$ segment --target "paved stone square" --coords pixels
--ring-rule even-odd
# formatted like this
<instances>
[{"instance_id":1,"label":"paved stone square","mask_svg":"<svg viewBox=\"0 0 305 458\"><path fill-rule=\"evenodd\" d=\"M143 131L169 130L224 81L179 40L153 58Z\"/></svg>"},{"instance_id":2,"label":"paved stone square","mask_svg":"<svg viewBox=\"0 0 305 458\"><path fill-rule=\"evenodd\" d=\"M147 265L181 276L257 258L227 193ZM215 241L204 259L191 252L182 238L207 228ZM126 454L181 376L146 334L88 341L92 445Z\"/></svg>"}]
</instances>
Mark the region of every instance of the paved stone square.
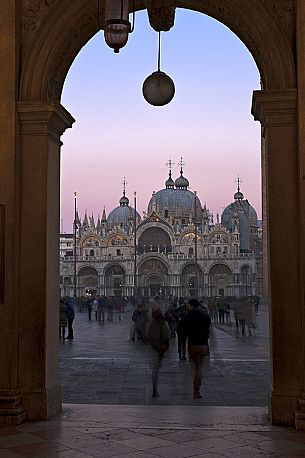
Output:
<instances>
[{"instance_id":1,"label":"paved stone square","mask_svg":"<svg viewBox=\"0 0 305 458\"><path fill-rule=\"evenodd\" d=\"M274 457L305 457L305 433L297 433L291 428L276 427L269 425L265 407L220 407L206 406L202 408L191 406L160 406L148 405L142 406L65 404L62 413L48 421L29 422L16 427L0 427L0 458L118 458L187 458L191 457L218 458L224 457L241 458L269 456Z\"/></svg>"},{"instance_id":2,"label":"paved stone square","mask_svg":"<svg viewBox=\"0 0 305 458\"><path fill-rule=\"evenodd\" d=\"M235 326L214 324L212 328L210 343L210 359L206 358L203 373L203 398L199 400L192 400L192 373L189 361L179 361L175 340L171 340L169 350L162 367L159 386L160 398L151 399L151 347L141 342L128 342L130 325L130 312L125 313L120 322L116 315L113 322L106 322L89 321L86 313L77 313L74 324L75 340L60 341L60 370L63 395L63 402L81 404L117 404L136 405L151 404L184 405L237 406L266 406L270 375L269 357L268 318L267 305L262 305L258 314L255 335L240 335L235 332Z\"/></svg>"}]
</instances>

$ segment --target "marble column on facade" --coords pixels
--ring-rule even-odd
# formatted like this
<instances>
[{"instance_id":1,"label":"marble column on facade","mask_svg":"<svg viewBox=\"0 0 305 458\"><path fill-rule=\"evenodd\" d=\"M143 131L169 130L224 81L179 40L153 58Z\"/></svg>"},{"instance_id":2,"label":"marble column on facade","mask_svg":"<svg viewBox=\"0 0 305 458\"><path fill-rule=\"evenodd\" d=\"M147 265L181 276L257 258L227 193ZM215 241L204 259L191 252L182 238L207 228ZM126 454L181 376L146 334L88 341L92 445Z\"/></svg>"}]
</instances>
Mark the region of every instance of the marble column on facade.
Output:
<instances>
[{"instance_id":1,"label":"marble column on facade","mask_svg":"<svg viewBox=\"0 0 305 458\"><path fill-rule=\"evenodd\" d=\"M19 385L28 419L46 419L61 410L61 392L59 383L58 354L59 264L59 255L58 244L59 240L60 190L60 135L75 122L70 114L59 104L48 102L18 102L18 109L20 128L20 260L19 357Z\"/></svg>"},{"instance_id":2,"label":"marble column on facade","mask_svg":"<svg viewBox=\"0 0 305 458\"><path fill-rule=\"evenodd\" d=\"M303 353L299 350L303 347L302 318L302 312L303 302L301 292L300 269L300 225L298 169L297 130L297 90L287 90L282 92L255 91L253 96L252 113L256 120L260 120L265 144L266 183L267 236L269 275L269 292L268 299L270 310L271 355L272 375L270 394L270 416L273 424L294 424L294 412L297 408L303 385L304 373Z\"/></svg>"}]
</instances>

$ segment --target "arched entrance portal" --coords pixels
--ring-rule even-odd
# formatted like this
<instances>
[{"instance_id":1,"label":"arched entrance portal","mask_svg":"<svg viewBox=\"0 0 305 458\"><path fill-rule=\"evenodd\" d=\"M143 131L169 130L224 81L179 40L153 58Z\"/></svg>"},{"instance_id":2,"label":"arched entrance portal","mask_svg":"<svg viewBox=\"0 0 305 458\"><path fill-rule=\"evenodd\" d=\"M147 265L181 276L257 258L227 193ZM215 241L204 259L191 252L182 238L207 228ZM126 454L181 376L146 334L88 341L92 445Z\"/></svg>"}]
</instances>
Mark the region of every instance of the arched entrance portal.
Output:
<instances>
[{"instance_id":1,"label":"arched entrance portal","mask_svg":"<svg viewBox=\"0 0 305 458\"><path fill-rule=\"evenodd\" d=\"M98 273L96 269L92 267L88 266L89 267L84 267L79 270L77 276L77 297L95 296L98 292L99 285L98 282Z\"/></svg>"},{"instance_id":2,"label":"arched entrance portal","mask_svg":"<svg viewBox=\"0 0 305 458\"><path fill-rule=\"evenodd\" d=\"M201 269L197 265L197 274L196 271L196 264L187 264L183 269L181 273L181 289L182 287L181 295L184 297L199 297L203 295L202 293L204 288L203 282L203 278Z\"/></svg>"},{"instance_id":3,"label":"arched entrance portal","mask_svg":"<svg viewBox=\"0 0 305 458\"><path fill-rule=\"evenodd\" d=\"M164 291L164 282L162 277L155 275L151 275L146 281L146 285L148 288L148 295L151 297L162 296L162 292Z\"/></svg>"},{"instance_id":4,"label":"arched entrance portal","mask_svg":"<svg viewBox=\"0 0 305 458\"><path fill-rule=\"evenodd\" d=\"M168 281L168 269L164 262L158 258L154 257L146 259L139 267L138 272L138 294L142 297L156 297L154 296L164 297L169 294Z\"/></svg>"},{"instance_id":5,"label":"arched entrance portal","mask_svg":"<svg viewBox=\"0 0 305 458\"><path fill-rule=\"evenodd\" d=\"M232 272L229 267L223 264L216 264L210 269L209 274L209 280L210 296L234 296L232 281Z\"/></svg>"},{"instance_id":6,"label":"arched entrance portal","mask_svg":"<svg viewBox=\"0 0 305 458\"><path fill-rule=\"evenodd\" d=\"M125 272L122 266L116 265L111 265L106 269L105 276L105 296L111 296L120 297L124 294L125 276Z\"/></svg>"},{"instance_id":7,"label":"arched entrance portal","mask_svg":"<svg viewBox=\"0 0 305 458\"><path fill-rule=\"evenodd\" d=\"M5 229L5 286L4 309L6 313L0 342L3 353L0 380L0 407L5 417L17 422L22 421L25 411L28 419L46 418L61 409L56 338L58 319L53 312L54 304L58 303L59 256L58 252L60 135L75 121L59 103L66 74L74 58L85 43L98 31L95 1L85 2L78 0L71 2L65 0L61 2L50 1L31 9L28 1L20 14L16 14L14 2L2 10L3 35L9 38L0 56L1 66L8 76L2 79L5 89L3 93L5 126L3 130L7 144L1 166L3 171L1 193L6 208ZM263 90L254 92L252 114L262 123L264 215L269 218L267 237L270 256L269 269L272 336L272 385L270 394L271 416L273 422L291 424L304 390L304 362L303 319L304 297L300 276L304 284L304 257L305 217L304 160L298 149L305 141L304 132L303 73L298 79L300 87L296 85L295 51L303 46L296 30L296 19L300 32L305 10L302 2L298 2L298 17L292 3L237 0L230 2L219 0L205 2L184 0L178 5L207 14L224 23L240 37L254 57L260 71ZM297 89L299 89L299 118L297 118ZM302 72L303 58L298 58L299 72ZM280 237L278 227L290 237ZM299 47L294 41L295 35L299 41ZM18 115L16 120L16 99ZM300 128L297 135L297 121Z\"/></svg>"}]
</instances>

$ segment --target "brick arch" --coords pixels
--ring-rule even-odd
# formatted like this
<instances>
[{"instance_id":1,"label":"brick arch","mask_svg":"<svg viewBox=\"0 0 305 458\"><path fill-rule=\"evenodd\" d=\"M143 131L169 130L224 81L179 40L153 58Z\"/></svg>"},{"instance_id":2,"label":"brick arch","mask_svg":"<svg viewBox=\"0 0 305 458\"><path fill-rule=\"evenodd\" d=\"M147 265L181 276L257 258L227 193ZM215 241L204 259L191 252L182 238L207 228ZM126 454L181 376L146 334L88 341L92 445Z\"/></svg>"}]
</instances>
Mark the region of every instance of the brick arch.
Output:
<instances>
[{"instance_id":1,"label":"brick arch","mask_svg":"<svg viewBox=\"0 0 305 458\"><path fill-rule=\"evenodd\" d=\"M28 51L23 61L20 86L20 101L40 100L59 102L67 73L73 61L83 46L99 31L96 18L97 8L95 1L85 2L81 0L74 0L73 2L63 1L57 2L49 7L48 14L41 23L28 42ZM296 87L296 74L292 48L280 22L274 18L287 15L286 22L289 18L287 10L282 11L280 5L276 11L271 6L255 3L251 0L233 0L229 2L222 0L211 0L203 3L199 0L182 0L177 2L177 6L206 14L221 22L233 31L241 40L252 55L260 71L263 88L269 90L274 89L281 90ZM137 9L141 9L141 5L137 3Z\"/></svg>"}]
</instances>

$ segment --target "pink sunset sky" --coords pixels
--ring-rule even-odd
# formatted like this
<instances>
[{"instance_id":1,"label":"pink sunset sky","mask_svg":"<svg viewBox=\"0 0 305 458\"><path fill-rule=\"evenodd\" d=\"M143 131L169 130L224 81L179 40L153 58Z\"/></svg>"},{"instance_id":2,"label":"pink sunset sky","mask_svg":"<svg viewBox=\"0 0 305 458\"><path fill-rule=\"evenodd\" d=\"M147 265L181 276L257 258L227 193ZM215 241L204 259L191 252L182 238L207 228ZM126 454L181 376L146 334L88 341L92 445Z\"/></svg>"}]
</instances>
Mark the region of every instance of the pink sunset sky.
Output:
<instances>
[{"instance_id":1,"label":"pink sunset sky","mask_svg":"<svg viewBox=\"0 0 305 458\"><path fill-rule=\"evenodd\" d=\"M184 175L190 180L190 190L196 190L203 206L204 202L215 215L231 202L236 188L235 180L239 174L242 179L241 189L261 218L260 161L260 126L250 114L252 91L260 88L259 72L251 55L242 42L227 27L205 15L178 9L174 28L170 32L162 34L162 50L161 69L171 76L175 83L176 93L171 103L164 107L153 107L147 104L142 95L142 81L157 68L157 34L149 26L146 12L137 12L135 32L130 35L128 45L117 55L104 43L102 31L91 39L77 56L67 76L61 102L75 118L77 123L63 135L61 178L61 214L63 231L68 232L72 230L74 200L74 191L78 192L78 209L82 219L86 209L97 218L105 205L107 215L117 205L122 193L122 180L127 177L127 195L133 205L133 192L137 191L137 205L140 215L146 209L152 192L163 188L168 174L165 164L170 157L176 164L173 170L174 180L179 174L178 161L182 155L185 162Z\"/></svg>"}]
</instances>

